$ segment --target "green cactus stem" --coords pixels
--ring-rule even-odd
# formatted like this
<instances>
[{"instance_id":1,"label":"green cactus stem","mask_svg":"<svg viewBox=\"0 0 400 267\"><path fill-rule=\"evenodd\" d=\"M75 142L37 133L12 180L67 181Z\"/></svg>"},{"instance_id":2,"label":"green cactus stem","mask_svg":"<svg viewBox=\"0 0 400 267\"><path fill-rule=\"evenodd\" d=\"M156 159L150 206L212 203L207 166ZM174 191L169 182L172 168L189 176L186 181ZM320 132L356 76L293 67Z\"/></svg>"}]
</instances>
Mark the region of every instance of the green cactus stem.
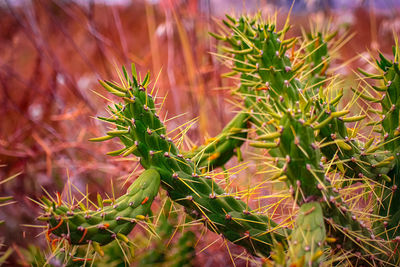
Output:
<instances>
[{"instance_id":1,"label":"green cactus stem","mask_svg":"<svg viewBox=\"0 0 400 267\"><path fill-rule=\"evenodd\" d=\"M326 244L326 232L323 215L322 208L319 202L310 202L302 205L299 211L291 237L289 244L288 252L290 259L290 264L297 266L306 266L317 267L321 263L323 259L322 255Z\"/></svg>"},{"instance_id":2,"label":"green cactus stem","mask_svg":"<svg viewBox=\"0 0 400 267\"><path fill-rule=\"evenodd\" d=\"M165 127L159 119L155 107L153 96L147 93L147 87L149 80L149 75L145 77L143 81L139 82L134 67L132 80L126 75L122 86L111 82L100 82L105 89L124 100L124 104L116 104L109 109L112 114L111 118L99 118L108 122L113 122L116 126L116 130L107 133L107 136L116 137L123 143L124 148L111 154L127 156L133 154L140 157L140 163L144 168L157 170L161 177L162 187L167 191L170 198L185 207L187 213L194 218L202 220L208 228L217 233L221 234L230 241L244 247L251 253L268 257L271 247L276 242L284 242L285 238L284 231L268 217L254 212L239 198L235 195L226 193L214 180L210 175L203 174L192 161L183 156L173 142L165 133Z\"/></svg>"},{"instance_id":3,"label":"green cactus stem","mask_svg":"<svg viewBox=\"0 0 400 267\"><path fill-rule=\"evenodd\" d=\"M393 157L391 162L382 161L381 165L390 166L390 171L384 176L386 180L381 182L383 186L375 188L381 204L376 206L376 212L380 215L388 219L382 220L374 225L378 228L377 232L390 240L394 239L400 234L400 230L398 226L400 221L400 207L396 203L400 203L400 193L398 189L400 185L400 126L399 122L400 118L400 81L399 56L399 47L395 46L393 49L394 60L392 61L379 54L379 60L376 61L378 68L383 74L373 75L381 84L372 86L376 95L372 96L381 107L380 115L380 119L375 122L373 126L381 129L381 141L373 146L378 147ZM367 102L376 102L368 98L362 99ZM361 71L367 78L372 75ZM359 92L361 95L363 92Z\"/></svg>"},{"instance_id":4,"label":"green cactus stem","mask_svg":"<svg viewBox=\"0 0 400 267\"><path fill-rule=\"evenodd\" d=\"M144 220L149 211L154 198L158 193L160 182L160 177L157 171L153 169L148 169L139 176L131 185L128 189L126 194L117 199L110 206L101 207L95 211L87 209L82 206L72 206L60 205L53 202L48 205L46 209L46 213L42 215L40 219L48 221L49 225L48 234L54 234L66 239L72 244L77 245L91 243L95 246L95 244L104 245L112 241L116 238L123 238L132 231L138 220Z\"/></svg>"}]
</instances>

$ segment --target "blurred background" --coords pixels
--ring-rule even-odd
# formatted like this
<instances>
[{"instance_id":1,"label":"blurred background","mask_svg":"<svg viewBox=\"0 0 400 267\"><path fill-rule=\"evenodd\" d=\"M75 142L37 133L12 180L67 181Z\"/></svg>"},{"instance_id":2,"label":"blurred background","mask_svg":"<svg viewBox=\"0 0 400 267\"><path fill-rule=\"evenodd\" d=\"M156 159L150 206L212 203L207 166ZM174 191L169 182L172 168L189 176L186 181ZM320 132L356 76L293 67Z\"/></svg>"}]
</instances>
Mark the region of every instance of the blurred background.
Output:
<instances>
[{"instance_id":1,"label":"blurred background","mask_svg":"<svg viewBox=\"0 0 400 267\"><path fill-rule=\"evenodd\" d=\"M110 192L111 181L114 181L116 194L120 194L120 181L132 171L132 162L106 157L105 153L115 148L112 143L94 144L87 142L89 138L103 135L106 129L104 124L98 122L94 117L106 114L104 109L106 101L93 92L106 93L98 84L98 79L117 79L115 68L134 62L143 76L150 69L154 81L158 75L157 87L161 96L167 95L162 115L177 118L168 122L168 128L172 129L189 120L199 118L188 134L196 144L202 143L206 137L216 134L233 115L231 106L227 100L230 96L226 89L234 83L219 76L227 70L210 52L216 52L217 42L207 34L217 29L219 20L226 14L253 13L260 10L265 18L278 10L278 25L282 25L292 4L291 0L94 0L0 0L0 181L17 176L6 183L0 183L0 196L12 196L14 203L0 207L0 220L5 221L0 227L0 256L11 247L7 265L29 265L21 251L30 244L45 248L46 244L41 228L31 227L39 223L35 219L41 210L32 200L38 199L46 189L49 193L62 192L68 179L82 192ZM343 45L334 64L347 63L337 71L354 78L353 70L359 67L370 69L368 59L379 51L390 55L393 42L393 33L400 33L400 0L297 0L293 6L291 21L294 26L290 34L301 34L301 27L308 31L310 23L322 23L328 21L342 33L354 33L351 41ZM196 265L221 266L231 261L222 240L202 251L208 241L218 239L217 235L211 233L200 242ZM237 266L247 264L238 258Z\"/></svg>"}]
</instances>

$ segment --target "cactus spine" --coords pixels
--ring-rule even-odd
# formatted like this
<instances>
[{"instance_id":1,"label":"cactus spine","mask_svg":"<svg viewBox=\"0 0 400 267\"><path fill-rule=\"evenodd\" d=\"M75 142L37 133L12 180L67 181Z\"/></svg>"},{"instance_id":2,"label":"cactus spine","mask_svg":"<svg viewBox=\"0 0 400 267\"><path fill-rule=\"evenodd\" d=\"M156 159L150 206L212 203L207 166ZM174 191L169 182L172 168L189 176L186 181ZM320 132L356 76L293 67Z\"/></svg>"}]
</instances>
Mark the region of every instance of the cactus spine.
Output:
<instances>
[{"instance_id":1,"label":"cactus spine","mask_svg":"<svg viewBox=\"0 0 400 267\"><path fill-rule=\"evenodd\" d=\"M301 207L295 223L296 225L294 231L292 232L288 254L290 255L291 264L298 266L317 266L321 263L326 237L326 231L324 223L322 208L320 202L310 202L302 205Z\"/></svg>"}]
</instances>

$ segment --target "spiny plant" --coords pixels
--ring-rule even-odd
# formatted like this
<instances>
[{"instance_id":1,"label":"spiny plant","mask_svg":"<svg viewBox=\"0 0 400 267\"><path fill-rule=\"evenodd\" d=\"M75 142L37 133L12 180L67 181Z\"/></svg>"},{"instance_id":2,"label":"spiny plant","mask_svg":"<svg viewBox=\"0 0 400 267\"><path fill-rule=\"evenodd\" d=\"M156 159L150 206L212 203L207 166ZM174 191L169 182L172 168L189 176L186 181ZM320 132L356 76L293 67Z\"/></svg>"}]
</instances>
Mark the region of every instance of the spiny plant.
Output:
<instances>
[{"instance_id":1,"label":"spiny plant","mask_svg":"<svg viewBox=\"0 0 400 267\"><path fill-rule=\"evenodd\" d=\"M117 138L124 147L108 154L114 156L137 156L145 171L130 187L126 195L116 200L104 201L100 199L96 211L80 203L76 206L43 198L44 214L39 218L48 222L48 239L52 233L60 237L57 244L76 245L89 244L97 254L102 255L101 246L117 239L129 243L128 235L137 220L152 220L146 215L158 190L159 181L171 200L184 207L186 213L212 231L247 250L249 254L266 259L265 264L274 266L365 265L398 266L400 259L398 250L400 209L396 204L400 199L398 190L399 162L399 112L400 90L399 51L397 42L393 50L394 60L389 60L381 54L376 62L377 74L371 74L360 69L360 82L349 103L343 106L341 99L344 95L342 78L329 73L330 53L335 52L343 39L334 40L336 33L314 31L301 37L284 38L290 27L288 20L282 30L277 30L273 18L265 21L258 15L254 17L243 16L238 19L227 16L219 33L210 34L222 43L218 57L232 70L225 75L240 82L232 91L240 110L221 133L204 144L189 151L179 149L183 136L174 141L167 134L165 125L159 118L156 97L150 89L150 75L140 79L133 64L131 76L124 67L120 83L109 81L99 82L108 91L122 101L109 106L110 116L98 118L113 125L115 129L92 141L102 141ZM245 143L261 151L259 168L266 178L245 193L234 192L225 179L220 179L217 169L225 164L235 155L242 161L241 146ZM251 208L243 199L266 183L286 185L286 198L291 198L296 209L284 220L276 220L267 207ZM350 116L350 106L357 101L363 101L366 108L359 114Z\"/></svg>"}]
</instances>

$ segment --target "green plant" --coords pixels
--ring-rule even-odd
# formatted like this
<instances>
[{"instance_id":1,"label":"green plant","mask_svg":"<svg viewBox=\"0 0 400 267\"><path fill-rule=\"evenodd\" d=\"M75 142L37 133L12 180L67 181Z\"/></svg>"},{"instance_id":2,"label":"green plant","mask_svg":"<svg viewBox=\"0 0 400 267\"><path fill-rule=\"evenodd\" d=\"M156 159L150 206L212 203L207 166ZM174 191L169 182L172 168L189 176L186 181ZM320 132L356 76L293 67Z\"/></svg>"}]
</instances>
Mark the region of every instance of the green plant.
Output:
<instances>
[{"instance_id":1,"label":"green plant","mask_svg":"<svg viewBox=\"0 0 400 267\"><path fill-rule=\"evenodd\" d=\"M371 74L361 71L366 77L380 80L383 85L377 85L364 78L351 103L360 98L368 104L364 114L349 116L351 109L340 106L344 90L338 90L339 78L328 76L330 58L329 47L336 33L317 32L298 38L284 39L289 26L288 21L281 31L277 31L273 21L265 22L258 15L254 18L241 17L237 20L227 15L222 33L212 35L228 46L222 46L219 57L233 70L224 76L234 76L241 84L232 91L241 107L240 111L216 138L211 139L209 143L189 151L180 151L173 140L166 135L166 128L159 118L154 97L149 90L150 75L140 81L133 64L131 77L123 67L124 80L120 83L101 81L103 87L123 101L108 107L111 117L99 119L115 125L115 130L108 132L106 136L91 140L101 141L117 138L123 145L122 149L108 153L114 156L138 156L145 172L139 179L146 177L151 193L136 195L134 203L146 201L146 210L125 215L130 200L125 196L115 202L124 208L113 207L114 203L104 208L108 213L104 219L95 211L86 211L93 216L85 218L85 207L76 212L45 198L46 216L41 218L49 222L49 231L75 244L91 242L98 253L102 254L99 246L112 241L112 237L120 236L124 240L133 227L121 223L137 216L144 217L158 189L157 180L160 176L162 187L173 201L183 206L192 218L201 221L212 231L222 235L230 241L245 248L254 256L271 257L276 266L358 265L398 265L400 259L397 247L399 243L398 230L400 211L397 204L400 196L398 191L399 161L399 123L400 79L398 45L393 49L394 60L390 61L381 54L377 64L381 73ZM270 214L263 214L262 209L253 210L236 193L224 190L215 178L214 169L223 165L236 154L241 161L240 147L246 142L255 148L268 150L268 155L261 158L270 169L265 180L283 182L298 209L295 223L289 228L273 220ZM368 203L363 205L355 194L366 196ZM372 110L380 119L372 120L367 116ZM137 180L131 186L129 192L138 188ZM109 225L106 230L97 226L105 223ZM364 132L368 126L371 130L366 137ZM90 229L84 236L81 229ZM89 218L97 218L93 223Z\"/></svg>"}]
</instances>

